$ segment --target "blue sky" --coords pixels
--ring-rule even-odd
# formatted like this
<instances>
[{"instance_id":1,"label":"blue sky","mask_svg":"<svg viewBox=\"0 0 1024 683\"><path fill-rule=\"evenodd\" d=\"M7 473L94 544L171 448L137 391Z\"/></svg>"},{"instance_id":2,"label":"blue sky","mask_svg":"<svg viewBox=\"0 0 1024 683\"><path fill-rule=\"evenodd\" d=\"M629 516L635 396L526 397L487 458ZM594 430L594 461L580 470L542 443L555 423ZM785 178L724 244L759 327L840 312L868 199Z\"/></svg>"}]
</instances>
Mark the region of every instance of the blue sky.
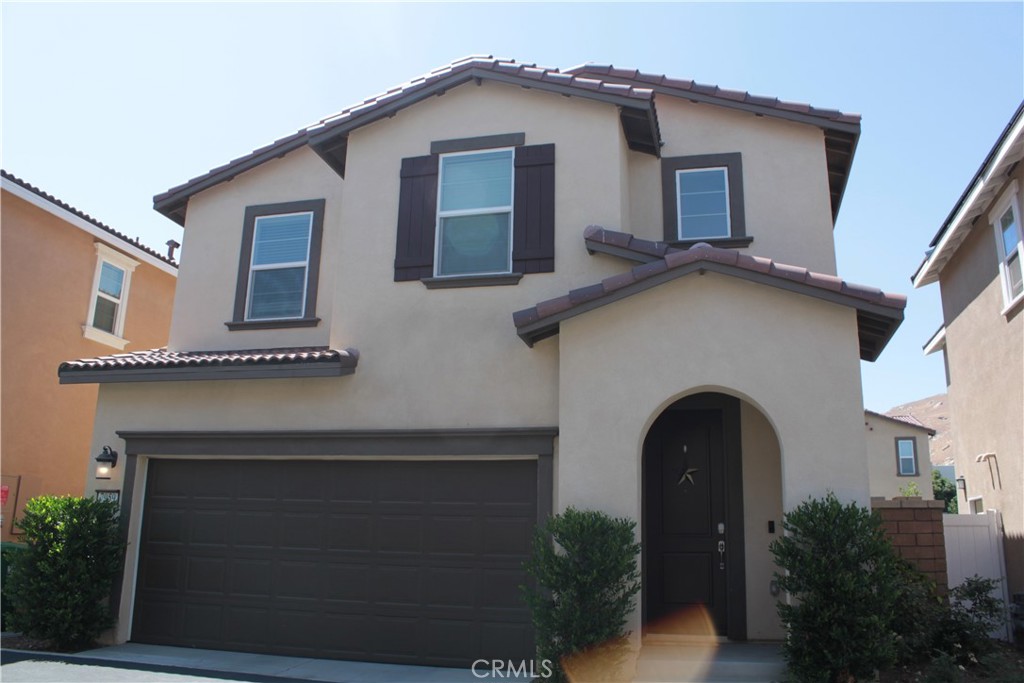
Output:
<instances>
[{"instance_id":1,"label":"blue sky","mask_svg":"<svg viewBox=\"0 0 1024 683\"><path fill-rule=\"evenodd\" d=\"M778 3L254 4L4 3L2 11L2 167L105 222L158 248L182 230L152 210L152 196L351 104L464 55L490 54L548 66L566 67L588 61L613 64L863 114L863 130L836 230L839 274L846 279L909 295L906 321L877 363L863 363L865 406L878 411L945 390L941 358L921 356L921 346L941 322L937 285L912 291L909 280L929 242L1024 95L1024 3Z\"/></svg>"}]
</instances>

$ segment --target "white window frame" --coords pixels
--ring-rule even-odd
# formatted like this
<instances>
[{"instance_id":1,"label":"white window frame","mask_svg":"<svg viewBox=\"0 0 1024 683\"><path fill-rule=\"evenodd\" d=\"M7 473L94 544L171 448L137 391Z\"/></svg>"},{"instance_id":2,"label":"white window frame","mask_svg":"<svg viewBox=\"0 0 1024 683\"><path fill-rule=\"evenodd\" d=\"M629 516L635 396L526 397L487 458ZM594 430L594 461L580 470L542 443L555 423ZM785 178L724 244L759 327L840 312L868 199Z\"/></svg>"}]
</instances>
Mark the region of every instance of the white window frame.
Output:
<instances>
[{"instance_id":1,"label":"white window frame","mask_svg":"<svg viewBox=\"0 0 1024 683\"><path fill-rule=\"evenodd\" d=\"M1010 282L1006 270L1007 261L1011 255L1005 252L1000 220L1008 209L1013 212L1018 238L1016 250L1018 261L1024 277L1024 228L1018 195L1018 182L1014 179L1000 197L989 214L989 221L992 226L997 246L997 253L999 260L999 269L1004 307L1002 312L1004 315L1024 299L1024 289L1017 296L1010 296Z\"/></svg>"},{"instance_id":2,"label":"white window frame","mask_svg":"<svg viewBox=\"0 0 1024 683\"><path fill-rule=\"evenodd\" d=\"M515 168L515 147L501 147L439 154L437 202L437 212L435 228L434 276L440 278L453 278L495 275L504 275L512 273L512 262L514 235ZM441 235L442 218L501 213L507 211L509 217L508 270L490 271L453 275L444 275L440 273L442 240ZM510 197L512 201L508 206L500 206L472 209L441 211L444 182L445 159L456 157L511 151Z\"/></svg>"},{"instance_id":3,"label":"white window frame","mask_svg":"<svg viewBox=\"0 0 1024 683\"><path fill-rule=\"evenodd\" d=\"M86 322L82 326L83 336L89 339L123 351L129 342L123 336L124 325L126 317L132 274L139 262L100 242L94 242L97 257ZM101 296L106 299L112 299L98 289L104 262L123 271L124 275L120 300L119 300L112 333L93 327L97 297Z\"/></svg>"},{"instance_id":4,"label":"white window frame","mask_svg":"<svg viewBox=\"0 0 1024 683\"><path fill-rule=\"evenodd\" d=\"M260 322L266 321L303 319L305 315L306 300L309 282L310 255L312 242L313 224L315 220L314 211L298 211L285 213L263 214L254 217L251 252L249 256L249 266L248 281L246 287L245 321ZM287 269L287 268L304 267L305 271L301 301L302 309L298 316L267 318L251 318L252 292L255 271ZM301 215L309 215L309 222L307 238L307 249L304 261L256 265L254 260L257 250L256 236L258 231L259 220Z\"/></svg>"},{"instance_id":5,"label":"white window frame","mask_svg":"<svg viewBox=\"0 0 1024 683\"><path fill-rule=\"evenodd\" d=\"M727 239L733 236L731 208L731 189L729 175L729 168L725 166L702 167L681 169L675 169L675 193L677 238L681 241L687 241L707 239ZM681 178L683 174L719 170L723 172L725 183L725 209L727 225L727 235L711 235L683 236L683 230L682 202L680 194L681 190Z\"/></svg>"},{"instance_id":6,"label":"white window frame","mask_svg":"<svg viewBox=\"0 0 1024 683\"><path fill-rule=\"evenodd\" d=\"M982 496L972 496L967 499L967 510L969 514L985 514L984 502ZM979 511L975 511L975 503L982 509Z\"/></svg>"},{"instance_id":7,"label":"white window frame","mask_svg":"<svg viewBox=\"0 0 1024 683\"><path fill-rule=\"evenodd\" d=\"M918 461L918 451L916 438L912 437L895 437L895 443L897 466L897 475L900 477L919 477L921 473ZM911 459L913 466L913 473L904 473L902 464L905 459L900 452L900 442L910 442L912 449Z\"/></svg>"}]
</instances>

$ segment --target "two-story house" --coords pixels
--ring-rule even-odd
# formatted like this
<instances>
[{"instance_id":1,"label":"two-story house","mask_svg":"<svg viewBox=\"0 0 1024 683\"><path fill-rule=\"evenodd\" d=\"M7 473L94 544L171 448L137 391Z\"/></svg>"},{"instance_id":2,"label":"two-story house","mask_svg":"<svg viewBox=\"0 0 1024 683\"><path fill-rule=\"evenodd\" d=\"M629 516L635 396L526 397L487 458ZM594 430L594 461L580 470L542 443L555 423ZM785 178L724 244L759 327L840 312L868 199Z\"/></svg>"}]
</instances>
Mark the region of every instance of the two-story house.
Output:
<instances>
[{"instance_id":1,"label":"two-story house","mask_svg":"<svg viewBox=\"0 0 1024 683\"><path fill-rule=\"evenodd\" d=\"M65 363L61 382L101 384L93 447L116 449L129 548L121 595L118 640L392 662L463 666L477 659L533 657L531 626L519 591L535 523L573 505L635 519L643 542L643 590L629 626L637 636L692 629L736 639L781 639L769 543L781 533L782 511L828 491L866 505L869 499L859 362L876 358L902 320L905 299L837 277L833 230L860 130L859 117L647 73L588 65L562 71L472 56L390 90L155 197L155 208L185 226L185 251L168 349Z\"/></svg>"},{"instance_id":2,"label":"two-story house","mask_svg":"<svg viewBox=\"0 0 1024 683\"><path fill-rule=\"evenodd\" d=\"M1018 108L932 240L927 255L912 278L915 288L939 282L944 322L925 346L926 353L941 351L945 360L960 513L974 514L993 509L1000 511L1003 520L1007 581L1010 594L1024 594L1024 297L1022 229L1024 198L1024 102Z\"/></svg>"},{"instance_id":3,"label":"two-story house","mask_svg":"<svg viewBox=\"0 0 1024 683\"><path fill-rule=\"evenodd\" d=\"M87 464L98 393L96 385L59 386L56 370L69 357L133 351L167 343L178 264L171 259L117 231L29 183L5 171L0 171L0 269L3 293L0 320L0 365L3 371L0 446L3 494L2 540L17 540L19 531L14 525L27 500L38 495L83 495L87 481ZM95 478L96 462L92 464L88 479L90 491L107 489L106 480Z\"/></svg>"},{"instance_id":4,"label":"two-story house","mask_svg":"<svg viewBox=\"0 0 1024 683\"><path fill-rule=\"evenodd\" d=\"M869 489L871 496L890 499L898 496L909 495L916 489L917 495L927 500L934 499L930 450L930 440L936 432L909 415L890 416L865 410L864 419L866 449L869 477Z\"/></svg>"}]
</instances>

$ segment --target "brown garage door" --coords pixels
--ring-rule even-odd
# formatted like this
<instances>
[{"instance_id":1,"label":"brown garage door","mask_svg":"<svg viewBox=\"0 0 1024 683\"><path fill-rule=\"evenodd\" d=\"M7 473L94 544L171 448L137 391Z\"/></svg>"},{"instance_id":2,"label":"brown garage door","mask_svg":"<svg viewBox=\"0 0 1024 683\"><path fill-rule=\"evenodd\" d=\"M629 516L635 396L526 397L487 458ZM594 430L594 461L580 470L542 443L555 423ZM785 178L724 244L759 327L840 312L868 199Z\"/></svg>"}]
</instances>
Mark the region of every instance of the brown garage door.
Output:
<instances>
[{"instance_id":1,"label":"brown garage door","mask_svg":"<svg viewBox=\"0 0 1024 683\"><path fill-rule=\"evenodd\" d=\"M148 472L131 640L144 643L383 662L465 666L477 659L531 659L534 637L518 586L527 580L521 565L528 555L537 506L537 461L342 461L152 460Z\"/></svg>"}]
</instances>

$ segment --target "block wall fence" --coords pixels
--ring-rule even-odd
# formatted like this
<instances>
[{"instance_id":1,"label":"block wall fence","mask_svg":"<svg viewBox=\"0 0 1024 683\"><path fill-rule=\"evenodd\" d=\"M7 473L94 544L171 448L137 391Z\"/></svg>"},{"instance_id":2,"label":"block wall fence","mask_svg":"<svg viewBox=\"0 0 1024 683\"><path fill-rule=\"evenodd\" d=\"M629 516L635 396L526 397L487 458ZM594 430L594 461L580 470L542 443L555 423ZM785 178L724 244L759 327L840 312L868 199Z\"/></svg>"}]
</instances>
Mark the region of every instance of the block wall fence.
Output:
<instances>
[{"instance_id":1,"label":"block wall fence","mask_svg":"<svg viewBox=\"0 0 1024 683\"><path fill-rule=\"evenodd\" d=\"M923 500L917 497L898 497L893 499L871 498L871 509L880 514L885 531L900 556L908 561L927 577L935 582L938 592L944 596L948 591L948 577L943 522L944 500Z\"/></svg>"}]
</instances>

